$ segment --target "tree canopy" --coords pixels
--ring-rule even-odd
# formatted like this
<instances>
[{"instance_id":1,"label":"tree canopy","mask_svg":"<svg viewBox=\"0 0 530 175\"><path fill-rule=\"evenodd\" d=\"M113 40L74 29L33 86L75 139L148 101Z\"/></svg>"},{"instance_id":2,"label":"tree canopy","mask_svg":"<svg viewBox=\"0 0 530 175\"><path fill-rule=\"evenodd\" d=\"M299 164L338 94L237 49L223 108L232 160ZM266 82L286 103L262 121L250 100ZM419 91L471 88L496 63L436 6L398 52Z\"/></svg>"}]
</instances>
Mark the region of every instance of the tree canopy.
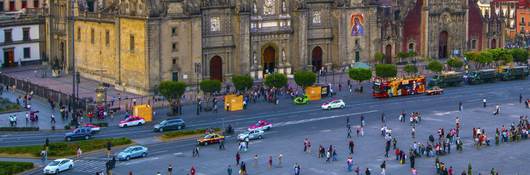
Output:
<instances>
[{"instance_id":1,"label":"tree canopy","mask_svg":"<svg viewBox=\"0 0 530 175\"><path fill-rule=\"evenodd\" d=\"M370 80L372 77L372 72L370 69L362 68L352 68L348 70L348 74L351 79L359 82L359 83L363 81Z\"/></svg>"},{"instance_id":2,"label":"tree canopy","mask_svg":"<svg viewBox=\"0 0 530 175\"><path fill-rule=\"evenodd\" d=\"M175 114L176 108L180 103L180 99L185 92L186 88L187 85L185 83L176 81L162 81L158 87L158 89L159 93L167 99L171 106L171 114Z\"/></svg>"},{"instance_id":3,"label":"tree canopy","mask_svg":"<svg viewBox=\"0 0 530 175\"><path fill-rule=\"evenodd\" d=\"M416 65L411 64L407 64L406 66L405 64L404 70L405 72L412 75L413 74L414 74L418 73L418 69Z\"/></svg>"},{"instance_id":4,"label":"tree canopy","mask_svg":"<svg viewBox=\"0 0 530 175\"><path fill-rule=\"evenodd\" d=\"M374 55L375 60L380 63L383 63L384 59L384 54L380 52L376 52Z\"/></svg>"},{"instance_id":5,"label":"tree canopy","mask_svg":"<svg viewBox=\"0 0 530 175\"><path fill-rule=\"evenodd\" d=\"M464 62L459 59L455 57L452 58L447 61L447 65L452 68L456 69L461 68L464 64Z\"/></svg>"},{"instance_id":6,"label":"tree canopy","mask_svg":"<svg viewBox=\"0 0 530 175\"><path fill-rule=\"evenodd\" d=\"M433 71L431 72L440 73L443 69L443 64L436 60L431 61L427 66L427 69Z\"/></svg>"},{"instance_id":7,"label":"tree canopy","mask_svg":"<svg viewBox=\"0 0 530 175\"><path fill-rule=\"evenodd\" d=\"M315 73L311 71L302 70L300 71L295 72L294 77L294 79L297 85L298 85L305 89L305 87L313 85L316 82L317 78L316 74Z\"/></svg>"},{"instance_id":8,"label":"tree canopy","mask_svg":"<svg viewBox=\"0 0 530 175\"><path fill-rule=\"evenodd\" d=\"M268 75L267 75L265 79L264 84L269 87L281 88L286 86L288 81L286 76L283 74L277 73L273 73Z\"/></svg>"},{"instance_id":9,"label":"tree canopy","mask_svg":"<svg viewBox=\"0 0 530 175\"><path fill-rule=\"evenodd\" d=\"M252 88L253 84L253 80L251 76L247 75L236 75L232 77L232 81L236 90L241 91L245 91L251 88Z\"/></svg>"},{"instance_id":10,"label":"tree canopy","mask_svg":"<svg viewBox=\"0 0 530 175\"><path fill-rule=\"evenodd\" d=\"M397 74L397 69L396 65L390 64L377 64L375 67L376 71L376 75L381 78L388 78L395 77Z\"/></svg>"},{"instance_id":11,"label":"tree canopy","mask_svg":"<svg viewBox=\"0 0 530 175\"><path fill-rule=\"evenodd\" d=\"M200 87L201 91L202 91L206 93L212 93L220 91L221 87L221 82L218 80L202 80L200 83Z\"/></svg>"},{"instance_id":12,"label":"tree canopy","mask_svg":"<svg viewBox=\"0 0 530 175\"><path fill-rule=\"evenodd\" d=\"M529 53L528 52L526 49L518 48L513 48L515 49L511 49L510 52L512 56L514 61L517 62L522 63L526 63L528 60Z\"/></svg>"}]
</instances>

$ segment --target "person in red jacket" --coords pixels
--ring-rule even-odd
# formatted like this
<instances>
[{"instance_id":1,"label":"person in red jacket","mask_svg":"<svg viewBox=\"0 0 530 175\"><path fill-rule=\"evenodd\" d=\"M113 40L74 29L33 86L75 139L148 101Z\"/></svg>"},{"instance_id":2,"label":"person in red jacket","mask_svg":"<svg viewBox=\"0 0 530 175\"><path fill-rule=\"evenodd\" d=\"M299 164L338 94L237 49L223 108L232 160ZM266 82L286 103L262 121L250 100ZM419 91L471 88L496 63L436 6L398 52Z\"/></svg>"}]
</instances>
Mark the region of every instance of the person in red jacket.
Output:
<instances>
[{"instance_id":1,"label":"person in red jacket","mask_svg":"<svg viewBox=\"0 0 530 175\"><path fill-rule=\"evenodd\" d=\"M195 175L196 171L193 165L190 170L190 175Z\"/></svg>"}]
</instances>

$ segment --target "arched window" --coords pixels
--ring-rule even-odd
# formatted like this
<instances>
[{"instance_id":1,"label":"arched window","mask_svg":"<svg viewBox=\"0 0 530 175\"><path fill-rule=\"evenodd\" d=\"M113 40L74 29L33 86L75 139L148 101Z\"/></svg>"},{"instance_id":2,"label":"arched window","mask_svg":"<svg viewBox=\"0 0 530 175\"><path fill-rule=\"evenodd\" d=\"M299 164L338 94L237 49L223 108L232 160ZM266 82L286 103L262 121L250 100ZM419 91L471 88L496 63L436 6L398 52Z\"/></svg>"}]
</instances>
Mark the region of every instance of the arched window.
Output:
<instances>
[{"instance_id":1,"label":"arched window","mask_svg":"<svg viewBox=\"0 0 530 175\"><path fill-rule=\"evenodd\" d=\"M414 52L415 50L415 48L414 43L409 43L408 48L408 52Z\"/></svg>"}]
</instances>

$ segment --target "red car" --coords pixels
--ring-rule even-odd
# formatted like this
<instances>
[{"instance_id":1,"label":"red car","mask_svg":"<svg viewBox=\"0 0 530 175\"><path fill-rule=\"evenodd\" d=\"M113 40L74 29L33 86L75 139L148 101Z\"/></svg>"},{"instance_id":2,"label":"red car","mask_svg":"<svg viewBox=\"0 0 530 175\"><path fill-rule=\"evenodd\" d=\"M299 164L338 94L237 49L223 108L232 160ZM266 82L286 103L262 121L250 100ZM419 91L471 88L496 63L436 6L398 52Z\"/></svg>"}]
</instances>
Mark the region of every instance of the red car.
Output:
<instances>
[{"instance_id":1,"label":"red car","mask_svg":"<svg viewBox=\"0 0 530 175\"><path fill-rule=\"evenodd\" d=\"M119 122L119 127L124 127L135 126L142 125L146 123L145 121L142 117L136 116L131 116Z\"/></svg>"},{"instance_id":2,"label":"red car","mask_svg":"<svg viewBox=\"0 0 530 175\"><path fill-rule=\"evenodd\" d=\"M100 131L100 127L92 124L90 123L88 123L83 126L86 127L90 128L92 132L99 132Z\"/></svg>"},{"instance_id":3,"label":"red car","mask_svg":"<svg viewBox=\"0 0 530 175\"><path fill-rule=\"evenodd\" d=\"M248 127L248 131L261 130L270 130L272 127L272 123L269 122L264 120L259 120L257 123L252 125Z\"/></svg>"}]
</instances>

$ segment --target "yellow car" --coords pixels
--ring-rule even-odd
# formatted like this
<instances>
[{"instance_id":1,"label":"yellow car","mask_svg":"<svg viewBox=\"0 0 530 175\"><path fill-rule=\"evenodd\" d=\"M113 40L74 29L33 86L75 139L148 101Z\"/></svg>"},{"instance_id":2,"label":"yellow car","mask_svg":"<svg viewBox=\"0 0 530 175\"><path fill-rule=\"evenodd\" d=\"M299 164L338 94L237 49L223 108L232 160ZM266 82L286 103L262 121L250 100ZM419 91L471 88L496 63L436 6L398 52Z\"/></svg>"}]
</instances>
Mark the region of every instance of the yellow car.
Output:
<instances>
[{"instance_id":1,"label":"yellow car","mask_svg":"<svg viewBox=\"0 0 530 175\"><path fill-rule=\"evenodd\" d=\"M198 144L201 145L205 145L219 143L219 142L224 140L225 137L216 133L210 133L202 136L201 138L197 139Z\"/></svg>"}]
</instances>

